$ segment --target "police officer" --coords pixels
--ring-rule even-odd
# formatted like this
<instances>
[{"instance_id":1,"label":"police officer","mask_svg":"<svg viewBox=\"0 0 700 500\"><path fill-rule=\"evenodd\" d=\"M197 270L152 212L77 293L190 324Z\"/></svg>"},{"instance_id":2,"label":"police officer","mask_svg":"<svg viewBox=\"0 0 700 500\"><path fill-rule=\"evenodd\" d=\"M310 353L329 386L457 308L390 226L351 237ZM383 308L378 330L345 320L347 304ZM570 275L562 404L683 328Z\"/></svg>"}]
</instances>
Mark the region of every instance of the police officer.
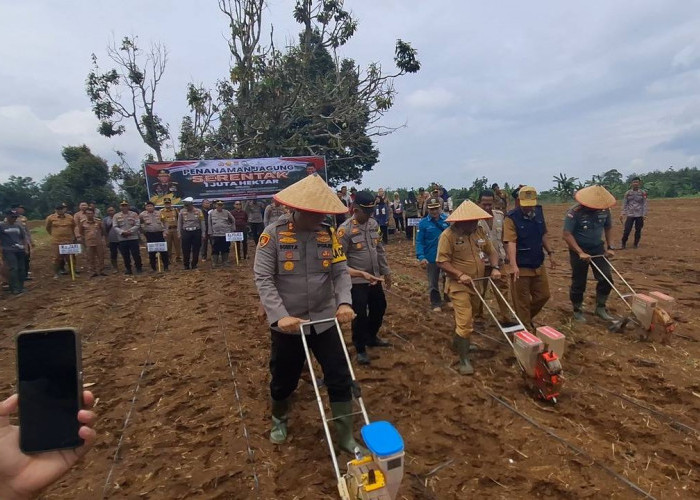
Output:
<instances>
[{"instance_id":1,"label":"police officer","mask_svg":"<svg viewBox=\"0 0 700 500\"><path fill-rule=\"evenodd\" d=\"M381 281L382 276L388 290L391 286L391 276L384 247L381 238L381 230L376 220L371 217L375 207L375 197L370 193L363 191L356 195L352 217L344 222L338 229L338 238L347 257L347 264L352 276L352 305L356 316L352 324L352 339L357 352L357 360L359 364L367 365L371 362L366 352L366 347L385 347L391 345L377 336L382 323L387 304ZM353 271L359 271L353 277Z\"/></svg>"},{"instance_id":2,"label":"police officer","mask_svg":"<svg viewBox=\"0 0 700 500\"><path fill-rule=\"evenodd\" d=\"M533 320L550 298L550 291L545 264L545 251L550 259L550 266L553 270L557 265L553 251L548 241L546 223L541 205L537 204L537 193L534 187L522 186L513 192L516 207L508 213L504 223L503 241L507 243L507 252L513 276L512 289L512 297L518 318L526 328L534 328Z\"/></svg>"},{"instance_id":3,"label":"police officer","mask_svg":"<svg viewBox=\"0 0 700 500\"><path fill-rule=\"evenodd\" d=\"M152 185L152 193L159 197L168 196L171 198L179 198L178 187L178 183L170 180L170 173L166 170L159 170L157 177L158 181Z\"/></svg>"},{"instance_id":4,"label":"police officer","mask_svg":"<svg viewBox=\"0 0 700 500\"><path fill-rule=\"evenodd\" d=\"M106 216L102 219L103 229L103 233L105 236L105 242L109 250L112 273L118 273L118 263L119 237L113 226L113 218L115 214L115 209L111 206L106 209Z\"/></svg>"},{"instance_id":5,"label":"police officer","mask_svg":"<svg viewBox=\"0 0 700 500\"><path fill-rule=\"evenodd\" d=\"M72 244L75 240L75 222L72 216L66 214L66 204L58 204L55 208L55 213L48 216L45 223L45 228L47 232L51 237L51 241L54 258L54 279L59 278L59 270L62 274L66 274L64 269L65 263L64 256L59 253L59 245Z\"/></svg>"},{"instance_id":6,"label":"police officer","mask_svg":"<svg viewBox=\"0 0 700 500\"><path fill-rule=\"evenodd\" d=\"M494 280L500 280L499 256L486 234L478 225L479 220L492 217L471 201L466 200L446 220L453 224L440 235L436 259L436 264L447 274L446 290L453 304L455 319L455 335L453 339L453 345L459 356L459 372L463 375L471 375L475 372L469 360L470 338L473 329L473 313L479 301L472 284L473 279L483 278L485 274L484 257L488 257L491 271L489 275Z\"/></svg>"},{"instance_id":7,"label":"police officer","mask_svg":"<svg viewBox=\"0 0 700 500\"><path fill-rule=\"evenodd\" d=\"M145 205L146 209L139 214L142 229L145 235L147 243L164 242L167 234L162 222L160 213L155 210L155 206L153 202L149 201ZM157 253L161 254L160 255L164 270L168 272L169 266L169 254L167 250L166 252L148 252L150 265L152 272L157 271Z\"/></svg>"},{"instance_id":8,"label":"police officer","mask_svg":"<svg viewBox=\"0 0 700 500\"><path fill-rule=\"evenodd\" d=\"M142 262L140 253L139 236L141 226L139 217L137 213L131 210L128 202L124 200L120 204L120 211L113 216L112 222L112 226L119 238L119 250L122 256L124 262L125 268L124 274L129 275L133 274L131 265L132 257L136 268L136 274L141 274L142 270Z\"/></svg>"},{"instance_id":9,"label":"police officer","mask_svg":"<svg viewBox=\"0 0 700 500\"><path fill-rule=\"evenodd\" d=\"M621 242L621 249L625 249L630 234L633 226L635 227L634 244L634 249L638 248L645 219L648 212L648 200L646 190L640 189L641 179L638 177L634 177L631 183L631 189L626 192L624 196L622 211L620 217L620 222L624 222L624 230Z\"/></svg>"},{"instance_id":10,"label":"police officer","mask_svg":"<svg viewBox=\"0 0 700 500\"><path fill-rule=\"evenodd\" d=\"M205 237L206 225L202 211L193 205L194 201L191 197L186 197L183 201L184 208L179 212L177 229L182 243L182 249L184 260L184 269L197 269L199 254L201 245Z\"/></svg>"},{"instance_id":11,"label":"police officer","mask_svg":"<svg viewBox=\"0 0 700 500\"><path fill-rule=\"evenodd\" d=\"M86 218L80 222L79 232L81 241L85 249L87 265L90 278L99 276L100 275L105 276L104 269L104 231L102 223L100 219L95 218L93 209L89 207L84 211Z\"/></svg>"},{"instance_id":12,"label":"police officer","mask_svg":"<svg viewBox=\"0 0 700 500\"><path fill-rule=\"evenodd\" d=\"M166 240L168 249L174 253L176 262L180 262L182 260L181 255L181 241L178 229L178 219L179 211L173 207L171 198L164 198L164 208L160 210L160 217L166 231Z\"/></svg>"},{"instance_id":13,"label":"police officer","mask_svg":"<svg viewBox=\"0 0 700 500\"><path fill-rule=\"evenodd\" d=\"M333 229L323 222L327 214L343 213L347 209L318 175L311 175L293 184L276 194L274 199L293 210L265 229L259 240L254 263L255 282L271 329L270 386L272 402L272 428L269 439L278 445L286 441L289 400L298 383L305 359L302 342L299 333L302 322L336 318L342 323L349 323L355 316L351 306L351 281L344 254ZM353 438L351 380L342 344L334 323L330 322L315 325L306 329L308 345L322 368L337 432L337 444L343 450L353 452L357 444Z\"/></svg>"},{"instance_id":14,"label":"police officer","mask_svg":"<svg viewBox=\"0 0 700 500\"><path fill-rule=\"evenodd\" d=\"M609 209L617 203L614 196L600 185L585 187L575 193L575 199L578 203L567 212L564 223L563 237L569 248L572 277L570 292L570 299L573 305L574 319L580 322L586 322L582 308L589 267L592 256L613 257L614 253L611 249L611 214ZM605 259L596 258L595 262L602 272L604 276L594 267L593 275L597 281L595 314L602 319L608 321L615 320L606 310L606 302L611 290L612 276L610 267Z\"/></svg>"},{"instance_id":15,"label":"police officer","mask_svg":"<svg viewBox=\"0 0 700 500\"><path fill-rule=\"evenodd\" d=\"M216 200L215 205L215 209L209 211L208 220L208 232L212 240L212 262L215 267L222 265L228 267L229 265L230 242L226 242L226 234L236 231L236 225L234 217L228 210L224 209L224 204L222 200Z\"/></svg>"}]
</instances>

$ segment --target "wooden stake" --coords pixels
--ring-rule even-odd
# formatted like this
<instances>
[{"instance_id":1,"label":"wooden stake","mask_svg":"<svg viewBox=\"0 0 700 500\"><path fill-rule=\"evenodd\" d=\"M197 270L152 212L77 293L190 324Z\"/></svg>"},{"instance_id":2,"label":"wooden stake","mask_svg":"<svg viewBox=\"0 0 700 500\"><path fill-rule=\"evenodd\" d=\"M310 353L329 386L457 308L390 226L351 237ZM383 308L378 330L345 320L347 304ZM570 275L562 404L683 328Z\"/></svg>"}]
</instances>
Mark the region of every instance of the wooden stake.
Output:
<instances>
[{"instance_id":1,"label":"wooden stake","mask_svg":"<svg viewBox=\"0 0 700 500\"><path fill-rule=\"evenodd\" d=\"M234 242L234 251L237 267L239 264L239 257L238 246L238 242Z\"/></svg>"},{"instance_id":2,"label":"wooden stake","mask_svg":"<svg viewBox=\"0 0 700 500\"><path fill-rule=\"evenodd\" d=\"M157 264L158 272L162 272L162 266L161 253L159 252L158 251L156 256L157 258Z\"/></svg>"},{"instance_id":3,"label":"wooden stake","mask_svg":"<svg viewBox=\"0 0 700 500\"><path fill-rule=\"evenodd\" d=\"M69 262L72 280L73 281L75 281L75 276L76 278L75 271L74 260L74 256L75 255L71 254L69 256Z\"/></svg>"}]
</instances>

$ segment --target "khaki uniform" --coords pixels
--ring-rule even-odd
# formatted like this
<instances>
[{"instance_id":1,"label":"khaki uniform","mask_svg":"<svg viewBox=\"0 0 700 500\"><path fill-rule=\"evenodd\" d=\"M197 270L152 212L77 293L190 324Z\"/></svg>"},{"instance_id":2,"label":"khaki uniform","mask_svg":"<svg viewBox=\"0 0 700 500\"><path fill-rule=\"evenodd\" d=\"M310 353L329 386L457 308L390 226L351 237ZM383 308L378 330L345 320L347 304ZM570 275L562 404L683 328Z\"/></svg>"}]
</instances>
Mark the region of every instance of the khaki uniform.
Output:
<instances>
[{"instance_id":1,"label":"khaki uniform","mask_svg":"<svg viewBox=\"0 0 700 500\"><path fill-rule=\"evenodd\" d=\"M495 189L494 192L494 206L498 211L506 212L508 207L508 195L506 191L502 189Z\"/></svg>"},{"instance_id":2,"label":"khaki uniform","mask_svg":"<svg viewBox=\"0 0 700 500\"><path fill-rule=\"evenodd\" d=\"M535 269L523 267L519 267L519 278L513 282L512 294L512 298L515 311L522 324L526 327L530 327L532 320L542 309L550 297L550 292L546 268L543 263L540 267ZM514 220L510 217L506 217L504 225L503 241L516 243L518 238Z\"/></svg>"},{"instance_id":3,"label":"khaki uniform","mask_svg":"<svg viewBox=\"0 0 700 500\"><path fill-rule=\"evenodd\" d=\"M316 320L333 318L340 304L352 304L351 293L351 281L347 269L346 258L334 232L327 226L319 227L318 231L299 233L295 231L291 216L287 214L265 229L259 241L254 264L255 280L263 307L267 314L267 318L273 330L282 331L274 327L278 321L287 316ZM315 325L317 333L323 332L332 327L333 323Z\"/></svg>"},{"instance_id":4,"label":"khaki uniform","mask_svg":"<svg viewBox=\"0 0 700 500\"><path fill-rule=\"evenodd\" d=\"M492 245L497 252L499 257L499 265L502 275L502 279L493 281L507 301L512 304L510 293L510 283L511 279L510 266L506 264L507 256L502 239L505 216L503 212L494 209L492 212L491 227L488 220L479 220L479 226L487 236ZM510 311L506 302L497 297L502 322L508 321L511 316ZM489 276L493 270L488 259L488 257L484 256L485 272L485 276ZM479 305L474 316L479 317L483 317L483 304L479 300ZM482 291L485 297L488 290L488 283L484 281Z\"/></svg>"},{"instance_id":5,"label":"khaki uniform","mask_svg":"<svg viewBox=\"0 0 700 500\"><path fill-rule=\"evenodd\" d=\"M166 240L169 251L174 252L177 261L181 260L181 240L177 230L178 222L178 209L172 208L164 208L159 211L160 219L163 224L165 229L167 232Z\"/></svg>"},{"instance_id":6,"label":"khaki uniform","mask_svg":"<svg viewBox=\"0 0 700 500\"><path fill-rule=\"evenodd\" d=\"M59 245L72 244L75 240L75 222L73 217L65 214L61 216L55 213L47 217L45 226L46 230L51 236L51 240L54 257L54 261L56 265L60 265L64 257L59 252Z\"/></svg>"},{"instance_id":7,"label":"khaki uniform","mask_svg":"<svg viewBox=\"0 0 700 500\"><path fill-rule=\"evenodd\" d=\"M493 254L495 250L484 231L479 227L469 235L460 235L455 231L453 226L442 232L439 240L436 261L437 263L448 262L458 270L466 274L473 279L485 277L485 268L483 256ZM472 312L477 308L480 301L471 284L465 286L448 275L446 285L446 289L454 308L457 335L467 339L473 331L473 317Z\"/></svg>"},{"instance_id":8,"label":"khaki uniform","mask_svg":"<svg viewBox=\"0 0 700 500\"><path fill-rule=\"evenodd\" d=\"M347 265L352 268L370 273L376 276L384 276L390 274L385 250L381 240L380 228L375 219L371 218L364 224L359 224L354 217L344 222L338 229L337 236L347 258ZM352 284L365 284L369 282L361 277L351 277Z\"/></svg>"},{"instance_id":9,"label":"khaki uniform","mask_svg":"<svg viewBox=\"0 0 700 500\"><path fill-rule=\"evenodd\" d=\"M81 223L79 229L79 233L82 239L86 252L88 271L92 274L96 274L101 273L104 267L104 236L102 223L100 219L94 218L92 222L88 221L86 217Z\"/></svg>"},{"instance_id":10,"label":"khaki uniform","mask_svg":"<svg viewBox=\"0 0 700 500\"><path fill-rule=\"evenodd\" d=\"M87 220L87 216L84 212L80 211L77 211L73 216L73 217L75 224L75 235L76 237L80 236L81 225L83 221Z\"/></svg>"}]
</instances>

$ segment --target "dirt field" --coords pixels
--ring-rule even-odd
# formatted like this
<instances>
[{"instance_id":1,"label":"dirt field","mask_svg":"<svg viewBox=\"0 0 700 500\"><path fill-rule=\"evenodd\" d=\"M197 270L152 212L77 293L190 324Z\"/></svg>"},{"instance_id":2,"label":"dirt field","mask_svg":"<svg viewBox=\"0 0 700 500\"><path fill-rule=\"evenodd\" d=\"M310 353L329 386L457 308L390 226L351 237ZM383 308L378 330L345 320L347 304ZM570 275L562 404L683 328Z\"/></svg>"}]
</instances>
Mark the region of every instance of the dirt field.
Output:
<instances>
[{"instance_id":1,"label":"dirt field","mask_svg":"<svg viewBox=\"0 0 700 500\"><path fill-rule=\"evenodd\" d=\"M635 331L614 335L590 315L586 326L571 325L568 299L569 265L560 236L564 206L549 206L545 209L560 268L550 274L553 298L537 321L555 327L567 335L567 352L563 361L567 384L556 407L536 400L525 390L509 347L486 337L474 337L481 349L473 358L477 374L469 379L454 372L456 356L448 349L454 322L450 312L429 312L423 272L416 266L410 243L396 236L388 248L396 285L388 297L389 304L382 335L394 343L393 348L372 351L372 366L357 369L371 418L391 420L406 441L406 473L399 497L409 499L520 498L634 498L643 496L602 468L612 470L657 498L700 498L700 435L663 417L700 429L700 322L695 308L700 307L700 226L688 222L700 208L700 199L677 201L652 201L641 249L619 252L614 262L639 291L663 290L677 298L678 337L668 346L640 341ZM268 442L268 330L255 321L256 293L252 278L252 259L231 270L174 271L166 275L112 276L90 280L83 274L76 281L51 279L47 247L38 248L33 264L35 280L27 283L31 292L17 298L1 298L0 394L11 394L15 384L13 335L24 328L76 326L83 336L85 380L97 396L99 442L84 462L44 495L52 499L138 498L305 499L336 498L335 485L311 384L301 381L290 420L291 442L278 448ZM488 390L594 458L576 453L494 401ZM631 397L663 414L651 413L606 391ZM592 310L593 282L589 282L587 309ZM501 340L499 332L490 324L485 334ZM624 312L619 300L611 300L612 311Z\"/></svg>"}]
</instances>

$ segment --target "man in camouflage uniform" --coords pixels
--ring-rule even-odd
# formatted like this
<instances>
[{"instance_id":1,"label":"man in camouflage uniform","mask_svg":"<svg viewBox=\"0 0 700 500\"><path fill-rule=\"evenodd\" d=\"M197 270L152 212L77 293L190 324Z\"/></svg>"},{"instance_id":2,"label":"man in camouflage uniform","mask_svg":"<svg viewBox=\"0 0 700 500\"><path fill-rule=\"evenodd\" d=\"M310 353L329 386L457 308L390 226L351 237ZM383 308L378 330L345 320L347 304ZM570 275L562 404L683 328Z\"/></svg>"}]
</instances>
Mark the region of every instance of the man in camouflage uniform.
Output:
<instances>
[{"instance_id":1,"label":"man in camouflage uniform","mask_svg":"<svg viewBox=\"0 0 700 500\"><path fill-rule=\"evenodd\" d=\"M352 217L338 227L338 238L347 257L348 268L352 277L352 305L356 316L352 324L352 339L357 352L357 360L359 364L367 365L371 363L366 351L366 347L385 347L391 345L377 336L382 323L387 304L381 280L386 284L388 290L391 286L391 277L384 247L381 238L381 230L376 220L371 217L375 206L375 197L367 192L359 192L356 196Z\"/></svg>"}]
</instances>

